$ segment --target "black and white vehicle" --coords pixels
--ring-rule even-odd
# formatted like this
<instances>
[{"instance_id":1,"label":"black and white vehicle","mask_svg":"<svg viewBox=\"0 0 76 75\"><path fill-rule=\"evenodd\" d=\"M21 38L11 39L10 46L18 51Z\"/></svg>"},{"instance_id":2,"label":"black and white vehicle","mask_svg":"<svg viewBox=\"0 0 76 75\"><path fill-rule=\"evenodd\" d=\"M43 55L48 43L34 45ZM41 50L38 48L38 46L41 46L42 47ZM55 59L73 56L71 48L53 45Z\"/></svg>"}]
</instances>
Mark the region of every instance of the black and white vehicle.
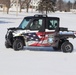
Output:
<instances>
[{"instance_id":1,"label":"black and white vehicle","mask_svg":"<svg viewBox=\"0 0 76 75\"><path fill-rule=\"evenodd\" d=\"M20 27L14 28L8 28L8 30L5 37L6 40L5 43L6 48L13 48L15 50L22 50L24 46L37 46L41 47L39 46L45 46L43 47L49 46L53 47L54 50L60 50L64 52L72 52L73 50L73 45L69 42L68 38L75 38L75 32L73 31L69 31L68 28L65 28L59 27L59 23L60 19L57 17L49 17L46 15L35 15L33 16L29 16L25 17L19 26Z\"/></svg>"}]
</instances>

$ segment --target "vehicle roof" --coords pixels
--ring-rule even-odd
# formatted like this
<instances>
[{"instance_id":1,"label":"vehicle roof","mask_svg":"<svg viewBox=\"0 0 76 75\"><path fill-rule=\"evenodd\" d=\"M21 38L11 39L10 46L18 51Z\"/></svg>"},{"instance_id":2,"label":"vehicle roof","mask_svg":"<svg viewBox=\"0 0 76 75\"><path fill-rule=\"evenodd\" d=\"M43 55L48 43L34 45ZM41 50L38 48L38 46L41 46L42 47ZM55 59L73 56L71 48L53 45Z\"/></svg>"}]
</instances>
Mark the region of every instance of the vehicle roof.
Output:
<instances>
[{"instance_id":1,"label":"vehicle roof","mask_svg":"<svg viewBox=\"0 0 76 75\"><path fill-rule=\"evenodd\" d=\"M59 17L55 17L47 16L46 17L42 16L27 16L23 18L40 18L38 17L43 18L47 18L45 17L50 18L59 19Z\"/></svg>"}]
</instances>

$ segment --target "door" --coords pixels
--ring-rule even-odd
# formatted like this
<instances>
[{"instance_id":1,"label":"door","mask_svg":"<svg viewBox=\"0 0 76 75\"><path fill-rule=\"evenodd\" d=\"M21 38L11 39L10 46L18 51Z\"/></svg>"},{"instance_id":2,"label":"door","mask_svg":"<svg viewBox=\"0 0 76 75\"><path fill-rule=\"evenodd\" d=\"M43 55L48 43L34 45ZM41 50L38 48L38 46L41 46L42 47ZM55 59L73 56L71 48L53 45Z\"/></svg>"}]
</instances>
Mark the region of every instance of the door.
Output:
<instances>
[{"instance_id":1,"label":"door","mask_svg":"<svg viewBox=\"0 0 76 75\"><path fill-rule=\"evenodd\" d=\"M34 18L29 24L27 28L28 28L26 34L27 39L27 43L26 44L30 46L41 46L41 41L44 36L43 35L45 31L45 30L44 26L45 28L44 20L46 19L42 18Z\"/></svg>"},{"instance_id":2,"label":"door","mask_svg":"<svg viewBox=\"0 0 76 75\"><path fill-rule=\"evenodd\" d=\"M56 31L56 30L59 26L59 20L56 18L48 18L47 20L45 32L45 36L47 39L46 38L47 44L47 46L54 46L56 43L57 38L55 36L57 32Z\"/></svg>"}]
</instances>

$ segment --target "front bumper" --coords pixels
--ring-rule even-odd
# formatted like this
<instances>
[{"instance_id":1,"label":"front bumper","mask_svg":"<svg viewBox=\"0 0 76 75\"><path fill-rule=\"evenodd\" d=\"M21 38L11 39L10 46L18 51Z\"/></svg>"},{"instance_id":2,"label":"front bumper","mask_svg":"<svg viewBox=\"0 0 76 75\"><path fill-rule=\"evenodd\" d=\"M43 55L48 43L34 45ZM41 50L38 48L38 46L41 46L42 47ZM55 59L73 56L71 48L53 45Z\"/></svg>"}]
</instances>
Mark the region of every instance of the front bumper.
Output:
<instances>
[{"instance_id":1,"label":"front bumper","mask_svg":"<svg viewBox=\"0 0 76 75\"><path fill-rule=\"evenodd\" d=\"M6 34L5 37L7 43L11 46L13 43L13 37L12 32L10 32Z\"/></svg>"}]
</instances>

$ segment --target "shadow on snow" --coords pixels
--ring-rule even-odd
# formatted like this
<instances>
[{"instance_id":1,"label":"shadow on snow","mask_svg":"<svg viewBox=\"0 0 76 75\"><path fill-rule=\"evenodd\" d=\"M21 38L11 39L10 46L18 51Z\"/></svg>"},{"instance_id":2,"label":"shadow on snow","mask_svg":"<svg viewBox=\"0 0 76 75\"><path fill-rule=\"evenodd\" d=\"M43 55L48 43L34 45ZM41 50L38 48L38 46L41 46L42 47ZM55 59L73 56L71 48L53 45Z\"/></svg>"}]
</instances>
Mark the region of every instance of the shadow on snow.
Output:
<instances>
[{"instance_id":1,"label":"shadow on snow","mask_svg":"<svg viewBox=\"0 0 76 75\"><path fill-rule=\"evenodd\" d=\"M17 18L5 17L0 17L0 19L14 19L12 20L19 19L23 19L21 18Z\"/></svg>"},{"instance_id":2,"label":"shadow on snow","mask_svg":"<svg viewBox=\"0 0 76 75\"><path fill-rule=\"evenodd\" d=\"M26 48L25 46L23 50L27 50L34 51L54 51L52 47L35 47L27 46Z\"/></svg>"},{"instance_id":3,"label":"shadow on snow","mask_svg":"<svg viewBox=\"0 0 76 75\"><path fill-rule=\"evenodd\" d=\"M12 22L4 21L0 21L0 24L4 24L3 23L5 24L6 23L14 23Z\"/></svg>"}]
</instances>

